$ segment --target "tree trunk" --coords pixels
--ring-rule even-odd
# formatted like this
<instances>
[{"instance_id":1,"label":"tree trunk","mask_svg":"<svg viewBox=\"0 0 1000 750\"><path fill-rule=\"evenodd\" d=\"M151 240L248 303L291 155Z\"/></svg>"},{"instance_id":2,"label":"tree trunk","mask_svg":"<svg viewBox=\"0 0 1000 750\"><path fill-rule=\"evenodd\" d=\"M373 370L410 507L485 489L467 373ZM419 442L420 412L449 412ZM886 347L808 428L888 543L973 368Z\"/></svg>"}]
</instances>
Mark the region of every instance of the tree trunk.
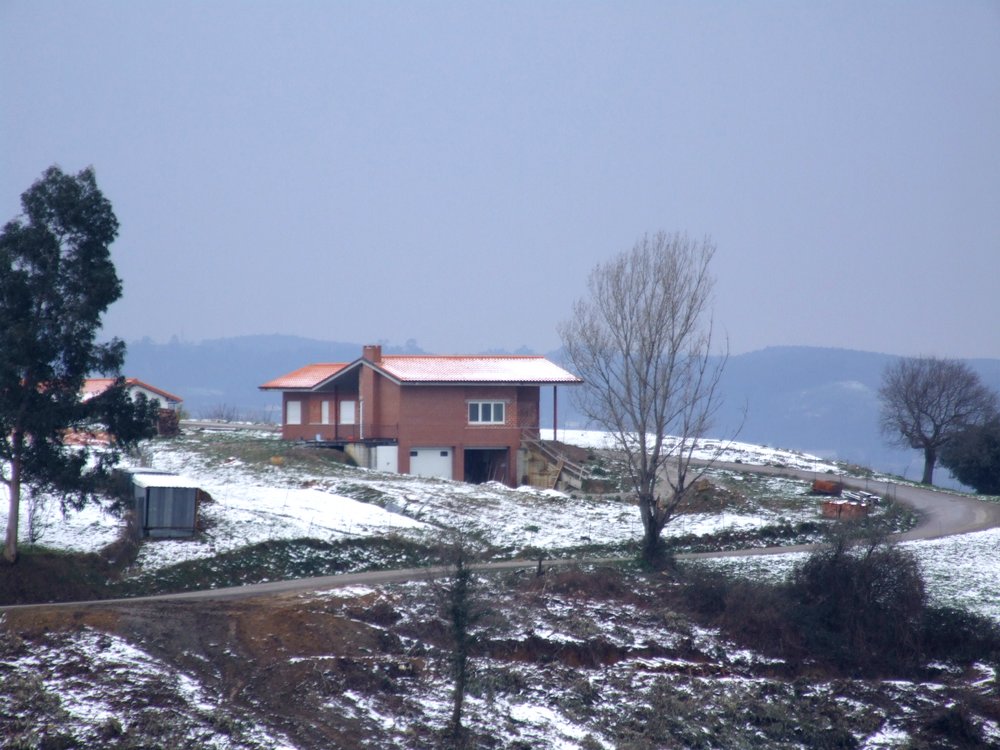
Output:
<instances>
[{"instance_id":1,"label":"tree trunk","mask_svg":"<svg viewBox=\"0 0 1000 750\"><path fill-rule=\"evenodd\" d=\"M929 447L924 449L924 464L923 475L921 483L928 485L933 485L933 473L936 462L937 455L935 449Z\"/></svg>"},{"instance_id":2,"label":"tree trunk","mask_svg":"<svg viewBox=\"0 0 1000 750\"><path fill-rule=\"evenodd\" d=\"M662 560L663 554L663 547L661 537L663 524L659 516L656 500L652 498L646 498L640 497L640 505L644 531L641 555L643 562L652 567L658 566Z\"/></svg>"},{"instance_id":3,"label":"tree trunk","mask_svg":"<svg viewBox=\"0 0 1000 750\"><path fill-rule=\"evenodd\" d=\"M655 566L660 559L661 545L660 535L654 529L654 524L648 524L646 527L643 540L642 555L643 562L651 566Z\"/></svg>"},{"instance_id":4,"label":"tree trunk","mask_svg":"<svg viewBox=\"0 0 1000 750\"><path fill-rule=\"evenodd\" d=\"M5 545L3 555L5 561L12 564L16 562L18 554L17 544L18 540L18 534L20 495L21 482L20 477L20 459L16 455L11 462L11 476L8 484L9 500L8 520Z\"/></svg>"},{"instance_id":5,"label":"tree trunk","mask_svg":"<svg viewBox=\"0 0 1000 750\"><path fill-rule=\"evenodd\" d=\"M450 723L452 735L456 740L460 738L463 733L462 717L466 687L466 678L467 674L464 653L460 656L462 664L456 666L455 682L453 692L453 709Z\"/></svg>"},{"instance_id":6,"label":"tree trunk","mask_svg":"<svg viewBox=\"0 0 1000 750\"><path fill-rule=\"evenodd\" d=\"M463 733L462 715L467 686L468 668L468 658L470 643L469 633L471 613L470 589L470 572L461 557L457 561L451 584L450 599L450 611L454 642L454 652L452 656L453 677L454 677L451 726L452 736L458 745Z\"/></svg>"}]
</instances>

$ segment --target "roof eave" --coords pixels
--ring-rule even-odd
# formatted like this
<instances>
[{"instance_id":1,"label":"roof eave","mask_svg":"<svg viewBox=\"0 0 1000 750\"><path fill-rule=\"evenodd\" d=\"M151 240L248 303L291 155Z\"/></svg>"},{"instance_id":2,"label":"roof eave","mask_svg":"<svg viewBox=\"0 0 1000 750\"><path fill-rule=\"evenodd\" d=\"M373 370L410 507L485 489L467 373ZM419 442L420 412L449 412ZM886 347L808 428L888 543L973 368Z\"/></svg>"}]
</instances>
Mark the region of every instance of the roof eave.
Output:
<instances>
[{"instance_id":1,"label":"roof eave","mask_svg":"<svg viewBox=\"0 0 1000 750\"><path fill-rule=\"evenodd\" d=\"M396 380L402 385L441 386L525 386L566 385L583 385L583 380L564 381L548 380L512 380L508 381L492 380L440 380L436 381L424 380Z\"/></svg>"}]
</instances>

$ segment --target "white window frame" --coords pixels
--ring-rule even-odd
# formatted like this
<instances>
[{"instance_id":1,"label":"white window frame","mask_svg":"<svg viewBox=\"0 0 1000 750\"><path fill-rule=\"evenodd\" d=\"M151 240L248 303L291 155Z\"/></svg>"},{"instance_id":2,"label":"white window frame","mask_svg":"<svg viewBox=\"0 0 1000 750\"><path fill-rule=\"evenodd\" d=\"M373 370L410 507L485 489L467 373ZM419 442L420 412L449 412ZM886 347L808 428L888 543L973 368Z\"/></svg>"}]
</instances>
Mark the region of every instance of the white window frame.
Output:
<instances>
[{"instance_id":1,"label":"white window frame","mask_svg":"<svg viewBox=\"0 0 1000 750\"><path fill-rule=\"evenodd\" d=\"M286 418L285 423L289 425L302 425L302 402L299 400L288 400L286 403Z\"/></svg>"},{"instance_id":2,"label":"white window frame","mask_svg":"<svg viewBox=\"0 0 1000 750\"><path fill-rule=\"evenodd\" d=\"M323 400L321 403L321 424L327 425L330 424L331 402L328 400Z\"/></svg>"},{"instance_id":3,"label":"white window frame","mask_svg":"<svg viewBox=\"0 0 1000 750\"><path fill-rule=\"evenodd\" d=\"M467 402L467 408L468 424L473 425L501 425L506 424L507 403L502 400L472 400ZM483 415L487 410L489 414L489 419L482 419ZM500 417L498 420L495 415L500 411Z\"/></svg>"}]
</instances>

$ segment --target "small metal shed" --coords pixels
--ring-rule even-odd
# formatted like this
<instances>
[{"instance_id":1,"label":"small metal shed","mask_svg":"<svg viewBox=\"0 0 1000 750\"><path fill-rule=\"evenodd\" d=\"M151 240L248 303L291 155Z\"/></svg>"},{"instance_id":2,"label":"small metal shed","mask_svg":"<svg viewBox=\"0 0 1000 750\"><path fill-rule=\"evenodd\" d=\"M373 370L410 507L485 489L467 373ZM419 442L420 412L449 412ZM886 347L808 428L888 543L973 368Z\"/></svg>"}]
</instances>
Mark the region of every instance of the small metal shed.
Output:
<instances>
[{"instance_id":1,"label":"small metal shed","mask_svg":"<svg viewBox=\"0 0 1000 750\"><path fill-rule=\"evenodd\" d=\"M132 479L138 530L141 537L178 537L193 536L195 532L200 488L191 480L174 474L149 473L151 474L133 474Z\"/></svg>"}]
</instances>

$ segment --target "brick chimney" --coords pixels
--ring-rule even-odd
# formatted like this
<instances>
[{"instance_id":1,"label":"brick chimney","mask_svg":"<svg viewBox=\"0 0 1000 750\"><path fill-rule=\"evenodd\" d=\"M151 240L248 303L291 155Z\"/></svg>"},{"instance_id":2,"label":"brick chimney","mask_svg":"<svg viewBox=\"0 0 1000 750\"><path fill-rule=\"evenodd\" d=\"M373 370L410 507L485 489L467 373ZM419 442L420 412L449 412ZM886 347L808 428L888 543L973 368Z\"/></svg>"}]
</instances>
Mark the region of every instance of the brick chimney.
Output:
<instances>
[{"instance_id":1,"label":"brick chimney","mask_svg":"<svg viewBox=\"0 0 1000 750\"><path fill-rule=\"evenodd\" d=\"M367 360L376 364L382 363L382 349L381 345L365 345L363 348L362 358Z\"/></svg>"}]
</instances>

